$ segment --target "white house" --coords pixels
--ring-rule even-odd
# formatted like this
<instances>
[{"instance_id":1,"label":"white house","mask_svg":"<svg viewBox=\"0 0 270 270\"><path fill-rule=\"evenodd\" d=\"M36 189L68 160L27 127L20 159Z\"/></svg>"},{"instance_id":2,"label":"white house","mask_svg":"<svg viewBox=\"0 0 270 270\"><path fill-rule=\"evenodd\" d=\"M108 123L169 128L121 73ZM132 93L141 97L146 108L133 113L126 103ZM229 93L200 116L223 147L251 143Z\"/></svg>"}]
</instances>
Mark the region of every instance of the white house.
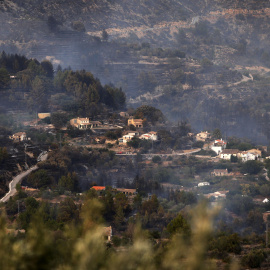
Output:
<instances>
[{"instance_id":1,"label":"white house","mask_svg":"<svg viewBox=\"0 0 270 270\"><path fill-rule=\"evenodd\" d=\"M222 152L224 148L221 146L212 144L214 145L211 146L211 150L213 151L218 155Z\"/></svg>"},{"instance_id":2,"label":"white house","mask_svg":"<svg viewBox=\"0 0 270 270\"><path fill-rule=\"evenodd\" d=\"M256 160L256 158L257 158L255 154L248 151L243 151L239 153L238 152L238 157L240 157L244 163L245 162L251 160Z\"/></svg>"},{"instance_id":3,"label":"white house","mask_svg":"<svg viewBox=\"0 0 270 270\"><path fill-rule=\"evenodd\" d=\"M157 141L158 138L157 133L157 132L152 131L148 133L146 133L141 135L140 138L141 139L156 141Z\"/></svg>"},{"instance_id":4,"label":"white house","mask_svg":"<svg viewBox=\"0 0 270 270\"><path fill-rule=\"evenodd\" d=\"M198 187L208 186L211 184L208 182L200 182L199 184L198 182Z\"/></svg>"},{"instance_id":5,"label":"white house","mask_svg":"<svg viewBox=\"0 0 270 270\"><path fill-rule=\"evenodd\" d=\"M220 158L222 159L229 160L231 159L231 155L232 156L238 157L237 156L239 152L239 150L237 149L224 149L220 154Z\"/></svg>"},{"instance_id":6,"label":"white house","mask_svg":"<svg viewBox=\"0 0 270 270\"><path fill-rule=\"evenodd\" d=\"M211 150L215 152L216 152L217 156L218 155L226 148L226 142L221 139L221 140L219 139L217 140L215 140L213 144L211 146Z\"/></svg>"},{"instance_id":7,"label":"white house","mask_svg":"<svg viewBox=\"0 0 270 270\"><path fill-rule=\"evenodd\" d=\"M121 144L125 144L129 141L136 136L140 135L139 134L138 132L134 131L135 132L130 132L125 135L121 138L119 139L119 143Z\"/></svg>"}]
</instances>

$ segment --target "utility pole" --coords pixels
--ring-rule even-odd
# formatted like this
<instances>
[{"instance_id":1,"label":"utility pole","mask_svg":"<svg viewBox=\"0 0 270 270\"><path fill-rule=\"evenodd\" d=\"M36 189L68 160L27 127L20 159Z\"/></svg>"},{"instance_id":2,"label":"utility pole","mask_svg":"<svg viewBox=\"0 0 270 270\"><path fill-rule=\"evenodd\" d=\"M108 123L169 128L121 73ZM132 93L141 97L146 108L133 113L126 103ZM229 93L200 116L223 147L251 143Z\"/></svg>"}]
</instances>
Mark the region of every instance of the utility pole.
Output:
<instances>
[{"instance_id":1,"label":"utility pole","mask_svg":"<svg viewBox=\"0 0 270 270\"><path fill-rule=\"evenodd\" d=\"M266 247L268 247L268 221L266 221Z\"/></svg>"},{"instance_id":2,"label":"utility pole","mask_svg":"<svg viewBox=\"0 0 270 270\"><path fill-rule=\"evenodd\" d=\"M60 143L59 141L60 147L61 149L62 144L61 137L61 133L59 133L60 137Z\"/></svg>"},{"instance_id":3,"label":"utility pole","mask_svg":"<svg viewBox=\"0 0 270 270\"><path fill-rule=\"evenodd\" d=\"M28 168L27 161L27 155L26 150L27 152L27 146L28 146L25 142L24 147L25 145L25 152L24 150L25 154L25 164L26 168Z\"/></svg>"}]
</instances>

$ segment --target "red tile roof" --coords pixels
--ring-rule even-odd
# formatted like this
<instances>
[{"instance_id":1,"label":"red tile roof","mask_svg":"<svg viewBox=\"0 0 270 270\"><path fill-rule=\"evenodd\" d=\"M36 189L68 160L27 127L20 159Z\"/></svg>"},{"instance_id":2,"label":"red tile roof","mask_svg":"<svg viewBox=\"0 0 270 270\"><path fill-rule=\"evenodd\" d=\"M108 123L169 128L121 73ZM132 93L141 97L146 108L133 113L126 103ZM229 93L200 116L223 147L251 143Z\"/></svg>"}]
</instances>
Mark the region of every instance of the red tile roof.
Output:
<instances>
[{"instance_id":1,"label":"red tile roof","mask_svg":"<svg viewBox=\"0 0 270 270\"><path fill-rule=\"evenodd\" d=\"M94 186L91 188L97 190L95 191L105 190L105 186Z\"/></svg>"}]
</instances>

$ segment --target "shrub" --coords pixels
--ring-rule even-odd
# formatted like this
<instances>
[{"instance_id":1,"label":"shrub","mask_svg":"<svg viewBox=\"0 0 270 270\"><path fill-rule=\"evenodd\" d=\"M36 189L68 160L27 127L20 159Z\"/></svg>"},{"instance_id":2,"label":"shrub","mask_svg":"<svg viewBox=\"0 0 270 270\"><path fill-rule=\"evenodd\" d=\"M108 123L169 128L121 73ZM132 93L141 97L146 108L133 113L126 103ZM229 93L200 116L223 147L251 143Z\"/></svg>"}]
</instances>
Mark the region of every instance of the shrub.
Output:
<instances>
[{"instance_id":1,"label":"shrub","mask_svg":"<svg viewBox=\"0 0 270 270\"><path fill-rule=\"evenodd\" d=\"M156 163L160 163L161 161L161 157L159 156L155 156L152 158L152 162Z\"/></svg>"},{"instance_id":2,"label":"shrub","mask_svg":"<svg viewBox=\"0 0 270 270\"><path fill-rule=\"evenodd\" d=\"M264 260L265 260L266 256L265 252L262 250L255 250L250 252L242 258L242 265L247 266L253 268L259 268Z\"/></svg>"}]
</instances>

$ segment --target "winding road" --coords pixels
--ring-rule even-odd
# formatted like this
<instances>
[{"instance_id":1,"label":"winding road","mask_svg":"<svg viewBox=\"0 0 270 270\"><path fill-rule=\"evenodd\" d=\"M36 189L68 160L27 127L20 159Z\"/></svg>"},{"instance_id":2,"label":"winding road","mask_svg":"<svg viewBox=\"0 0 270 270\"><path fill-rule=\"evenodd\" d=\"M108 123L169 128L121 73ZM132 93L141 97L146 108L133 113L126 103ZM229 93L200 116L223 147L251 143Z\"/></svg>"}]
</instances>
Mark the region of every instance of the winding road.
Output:
<instances>
[{"instance_id":1,"label":"winding road","mask_svg":"<svg viewBox=\"0 0 270 270\"><path fill-rule=\"evenodd\" d=\"M28 170L21 173L15 177L13 179L9 184L9 192L1 199L0 200L2 202L7 202L10 198L10 197L14 196L17 191L16 190L16 185L20 182L21 182L24 177L28 175L33 171L38 169L38 166L36 165L32 167L28 169ZM45 161L47 158L48 154L46 153L40 157L40 161Z\"/></svg>"}]
</instances>

